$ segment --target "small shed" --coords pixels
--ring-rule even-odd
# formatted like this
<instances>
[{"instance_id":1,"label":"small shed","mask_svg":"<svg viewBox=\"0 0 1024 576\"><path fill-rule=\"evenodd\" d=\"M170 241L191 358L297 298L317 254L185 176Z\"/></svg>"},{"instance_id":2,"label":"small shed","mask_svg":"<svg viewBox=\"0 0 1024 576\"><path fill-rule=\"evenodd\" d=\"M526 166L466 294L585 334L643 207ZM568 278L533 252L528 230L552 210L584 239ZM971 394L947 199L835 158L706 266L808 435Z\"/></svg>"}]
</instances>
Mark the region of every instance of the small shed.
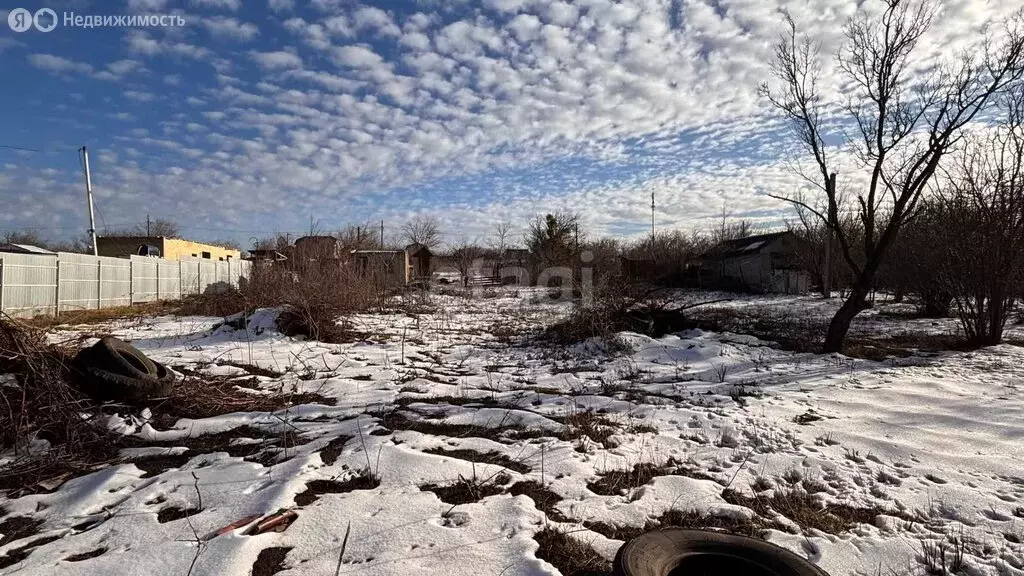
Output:
<instances>
[{"instance_id":1,"label":"small shed","mask_svg":"<svg viewBox=\"0 0 1024 576\"><path fill-rule=\"evenodd\" d=\"M354 250L350 253L358 274L382 282L387 286L404 286L410 282L410 273L411 267L407 250Z\"/></svg>"},{"instance_id":2,"label":"small shed","mask_svg":"<svg viewBox=\"0 0 1024 576\"><path fill-rule=\"evenodd\" d=\"M426 280L430 278L432 271L432 253L429 247L423 244L418 243L414 243L409 245L405 248L410 268L408 276L409 281Z\"/></svg>"},{"instance_id":3,"label":"small shed","mask_svg":"<svg viewBox=\"0 0 1024 576\"><path fill-rule=\"evenodd\" d=\"M761 293L776 293L799 294L809 292L811 274L800 267L797 255L801 241L794 233L787 231L757 235L721 242L701 256L699 263L700 275L700 285L705 288Z\"/></svg>"}]
</instances>

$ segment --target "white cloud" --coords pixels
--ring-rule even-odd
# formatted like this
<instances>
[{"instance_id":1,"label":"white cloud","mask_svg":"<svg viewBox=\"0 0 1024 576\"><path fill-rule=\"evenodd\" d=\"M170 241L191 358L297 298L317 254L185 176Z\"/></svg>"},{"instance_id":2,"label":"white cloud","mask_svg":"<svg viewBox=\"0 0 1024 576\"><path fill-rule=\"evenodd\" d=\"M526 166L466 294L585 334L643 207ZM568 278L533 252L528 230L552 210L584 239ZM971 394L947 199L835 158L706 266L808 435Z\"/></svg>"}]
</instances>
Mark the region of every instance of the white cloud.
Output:
<instances>
[{"instance_id":1,"label":"white cloud","mask_svg":"<svg viewBox=\"0 0 1024 576\"><path fill-rule=\"evenodd\" d=\"M264 69L290 69L302 67L302 59L294 53L285 51L274 51L272 52L250 52L251 57Z\"/></svg>"},{"instance_id":2,"label":"white cloud","mask_svg":"<svg viewBox=\"0 0 1024 576\"><path fill-rule=\"evenodd\" d=\"M293 0L268 0L268 6L272 11L277 12L285 12L292 11L295 5Z\"/></svg>"},{"instance_id":3,"label":"white cloud","mask_svg":"<svg viewBox=\"0 0 1024 576\"><path fill-rule=\"evenodd\" d=\"M401 31L394 22L389 14L378 8L374 7L363 6L356 10L353 16L353 21L356 27L361 30L370 29L379 35L397 37L401 35Z\"/></svg>"},{"instance_id":4,"label":"white cloud","mask_svg":"<svg viewBox=\"0 0 1024 576\"><path fill-rule=\"evenodd\" d=\"M363 46L344 46L335 49L333 53L334 61L340 65L358 68L368 68L377 66L383 63L383 58L370 49Z\"/></svg>"},{"instance_id":5,"label":"white cloud","mask_svg":"<svg viewBox=\"0 0 1024 576\"><path fill-rule=\"evenodd\" d=\"M181 76L177 74L171 74L169 75L165 75L163 79L164 83L169 85L176 86L181 84Z\"/></svg>"},{"instance_id":6,"label":"white cloud","mask_svg":"<svg viewBox=\"0 0 1024 576\"><path fill-rule=\"evenodd\" d=\"M123 59L111 63L107 65L107 69L115 75L122 76L137 70L143 66L140 61L128 59Z\"/></svg>"},{"instance_id":7,"label":"white cloud","mask_svg":"<svg viewBox=\"0 0 1024 576\"><path fill-rule=\"evenodd\" d=\"M241 6L241 0L190 0L193 6L213 9L217 9L233 11L238 11Z\"/></svg>"},{"instance_id":8,"label":"white cloud","mask_svg":"<svg viewBox=\"0 0 1024 576\"><path fill-rule=\"evenodd\" d=\"M146 65L161 73L138 76L158 86L134 86L119 100L155 98L167 77L175 77L181 97L165 103L169 123L145 135L123 131L116 180L127 198L132 187L172 191L177 204L210 197L210 211L225 220L242 217L238 205L258 206L286 219L291 212L371 213L396 220L414 209L435 210L459 230L487 232L490 220L509 217L523 222L541 210L578 209L596 230L626 230L630 222L646 222L650 191L657 192L659 226L700 225L716 215L724 200L740 214L770 220L786 209L762 195L764 191L787 192L801 185L779 158L791 149L755 88L768 77L766 63L780 30L779 7L789 6L827 50L841 41L839 25L857 6L856 0L587 0L582 2L486 0L483 10L455 10L451 2L417 3L420 13L400 18L401 34L391 13L346 1L312 0L316 12L268 23L261 36L280 39L285 49L270 45L251 51L220 43L201 44L194 27L171 31L129 31L125 40L129 53L160 60ZM969 47L982 23L1012 4L960 0L947 6L928 42L954 50ZM35 55L34 67L60 74L114 75L113 68L76 62L61 52ZM196 59L215 74L195 74L186 59ZM253 79L253 63L275 73ZM179 170L143 170L140 165L158 163ZM203 112L185 114L180 102ZM117 68L127 74L137 69L126 63ZM10 212L33 209L18 202ZM0 198L6 200L8 187L0 184Z\"/></svg>"},{"instance_id":9,"label":"white cloud","mask_svg":"<svg viewBox=\"0 0 1024 576\"><path fill-rule=\"evenodd\" d=\"M150 102L154 100L156 96L151 93L142 91L130 90L126 90L121 93L126 97L131 100L138 102Z\"/></svg>"},{"instance_id":10,"label":"white cloud","mask_svg":"<svg viewBox=\"0 0 1024 576\"><path fill-rule=\"evenodd\" d=\"M49 54L31 54L27 57L29 63L38 69L53 73L80 73L87 74L91 72L93 68L89 64L71 61L65 58Z\"/></svg>"},{"instance_id":11,"label":"white cloud","mask_svg":"<svg viewBox=\"0 0 1024 576\"><path fill-rule=\"evenodd\" d=\"M242 22L232 17L215 16L217 17L203 17L201 21L202 25L207 29L211 36L216 38L243 41L247 41L253 39L259 32L257 26L251 23L246 22Z\"/></svg>"},{"instance_id":12,"label":"white cloud","mask_svg":"<svg viewBox=\"0 0 1024 576\"><path fill-rule=\"evenodd\" d=\"M167 5L167 0L127 0L127 8L129 12L151 12L165 9Z\"/></svg>"}]
</instances>

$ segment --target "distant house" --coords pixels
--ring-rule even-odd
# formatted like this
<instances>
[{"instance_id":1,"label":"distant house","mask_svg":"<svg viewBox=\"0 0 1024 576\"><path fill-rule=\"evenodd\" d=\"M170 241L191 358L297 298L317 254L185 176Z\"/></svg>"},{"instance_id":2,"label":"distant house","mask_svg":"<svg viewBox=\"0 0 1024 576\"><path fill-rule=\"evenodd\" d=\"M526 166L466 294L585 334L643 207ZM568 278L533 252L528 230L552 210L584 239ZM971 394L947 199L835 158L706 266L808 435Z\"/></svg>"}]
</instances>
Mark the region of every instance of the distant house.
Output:
<instances>
[{"instance_id":1,"label":"distant house","mask_svg":"<svg viewBox=\"0 0 1024 576\"><path fill-rule=\"evenodd\" d=\"M98 255L103 256L126 258L135 255L143 255L156 256L169 260L178 260L189 257L219 261L240 260L241 252L237 249L203 243L177 238L145 236L102 236L96 238Z\"/></svg>"},{"instance_id":2,"label":"distant house","mask_svg":"<svg viewBox=\"0 0 1024 576\"><path fill-rule=\"evenodd\" d=\"M337 238L332 236L304 236L295 240L293 250L293 260L298 263L311 261L339 260L343 257L341 244Z\"/></svg>"},{"instance_id":3,"label":"distant house","mask_svg":"<svg viewBox=\"0 0 1024 576\"><path fill-rule=\"evenodd\" d=\"M797 294L809 291L811 274L799 266L797 255L801 240L791 232L777 232L724 241L701 256L698 263L701 287L708 288L763 293L778 293Z\"/></svg>"},{"instance_id":4,"label":"distant house","mask_svg":"<svg viewBox=\"0 0 1024 576\"><path fill-rule=\"evenodd\" d=\"M52 251L32 245L24 244L0 243L0 252L20 254L47 255L55 255L56 253Z\"/></svg>"}]
</instances>

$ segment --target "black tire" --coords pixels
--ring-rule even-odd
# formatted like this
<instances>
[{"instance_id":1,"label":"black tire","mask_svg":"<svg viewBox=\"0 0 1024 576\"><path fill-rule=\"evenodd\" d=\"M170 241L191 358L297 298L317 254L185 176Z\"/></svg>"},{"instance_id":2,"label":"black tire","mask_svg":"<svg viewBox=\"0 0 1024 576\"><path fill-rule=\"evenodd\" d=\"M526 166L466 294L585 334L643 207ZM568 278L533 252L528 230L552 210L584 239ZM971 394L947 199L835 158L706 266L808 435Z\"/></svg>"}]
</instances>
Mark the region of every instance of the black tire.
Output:
<instances>
[{"instance_id":1,"label":"black tire","mask_svg":"<svg viewBox=\"0 0 1024 576\"><path fill-rule=\"evenodd\" d=\"M174 374L163 365L155 362L157 376L134 377L116 373L100 368L92 367L86 368L84 372L84 391L90 396L99 400L133 402L146 401L166 397L171 393L175 379Z\"/></svg>"},{"instance_id":2,"label":"black tire","mask_svg":"<svg viewBox=\"0 0 1024 576\"><path fill-rule=\"evenodd\" d=\"M614 575L619 576L695 576L705 574L742 574L746 576L829 576L824 571L797 555L776 545L754 538L730 534L698 530L666 529L641 535L620 548L614 562Z\"/></svg>"},{"instance_id":3,"label":"black tire","mask_svg":"<svg viewBox=\"0 0 1024 576\"><path fill-rule=\"evenodd\" d=\"M116 374L137 378L158 378L156 363L151 360L143 353L133 346L123 341L113 337L103 337L88 352L87 367L103 370Z\"/></svg>"}]
</instances>

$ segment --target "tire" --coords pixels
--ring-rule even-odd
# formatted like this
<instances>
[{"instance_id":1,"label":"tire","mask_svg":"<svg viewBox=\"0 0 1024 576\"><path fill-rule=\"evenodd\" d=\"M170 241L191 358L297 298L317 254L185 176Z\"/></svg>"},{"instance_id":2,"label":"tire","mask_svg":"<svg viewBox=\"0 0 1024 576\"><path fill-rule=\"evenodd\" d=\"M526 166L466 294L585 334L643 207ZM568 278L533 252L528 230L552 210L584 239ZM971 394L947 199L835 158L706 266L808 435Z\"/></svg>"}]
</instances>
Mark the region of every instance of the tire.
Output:
<instances>
[{"instance_id":1,"label":"tire","mask_svg":"<svg viewBox=\"0 0 1024 576\"><path fill-rule=\"evenodd\" d=\"M143 353L133 346L119 339L107 336L100 339L88 352L87 366L126 376L137 378L158 378L156 364Z\"/></svg>"},{"instance_id":2,"label":"tire","mask_svg":"<svg viewBox=\"0 0 1024 576\"><path fill-rule=\"evenodd\" d=\"M699 530L668 529L646 533L620 547L614 562L614 575L619 576L695 576L703 574L742 574L748 576L829 576L824 571L797 555L776 545L757 539L738 535Z\"/></svg>"},{"instance_id":3,"label":"tire","mask_svg":"<svg viewBox=\"0 0 1024 576\"><path fill-rule=\"evenodd\" d=\"M84 372L86 393L99 400L133 402L146 401L166 397L171 393L176 378L163 364L155 363L157 376L134 377L116 373L101 368L89 367Z\"/></svg>"}]
</instances>

